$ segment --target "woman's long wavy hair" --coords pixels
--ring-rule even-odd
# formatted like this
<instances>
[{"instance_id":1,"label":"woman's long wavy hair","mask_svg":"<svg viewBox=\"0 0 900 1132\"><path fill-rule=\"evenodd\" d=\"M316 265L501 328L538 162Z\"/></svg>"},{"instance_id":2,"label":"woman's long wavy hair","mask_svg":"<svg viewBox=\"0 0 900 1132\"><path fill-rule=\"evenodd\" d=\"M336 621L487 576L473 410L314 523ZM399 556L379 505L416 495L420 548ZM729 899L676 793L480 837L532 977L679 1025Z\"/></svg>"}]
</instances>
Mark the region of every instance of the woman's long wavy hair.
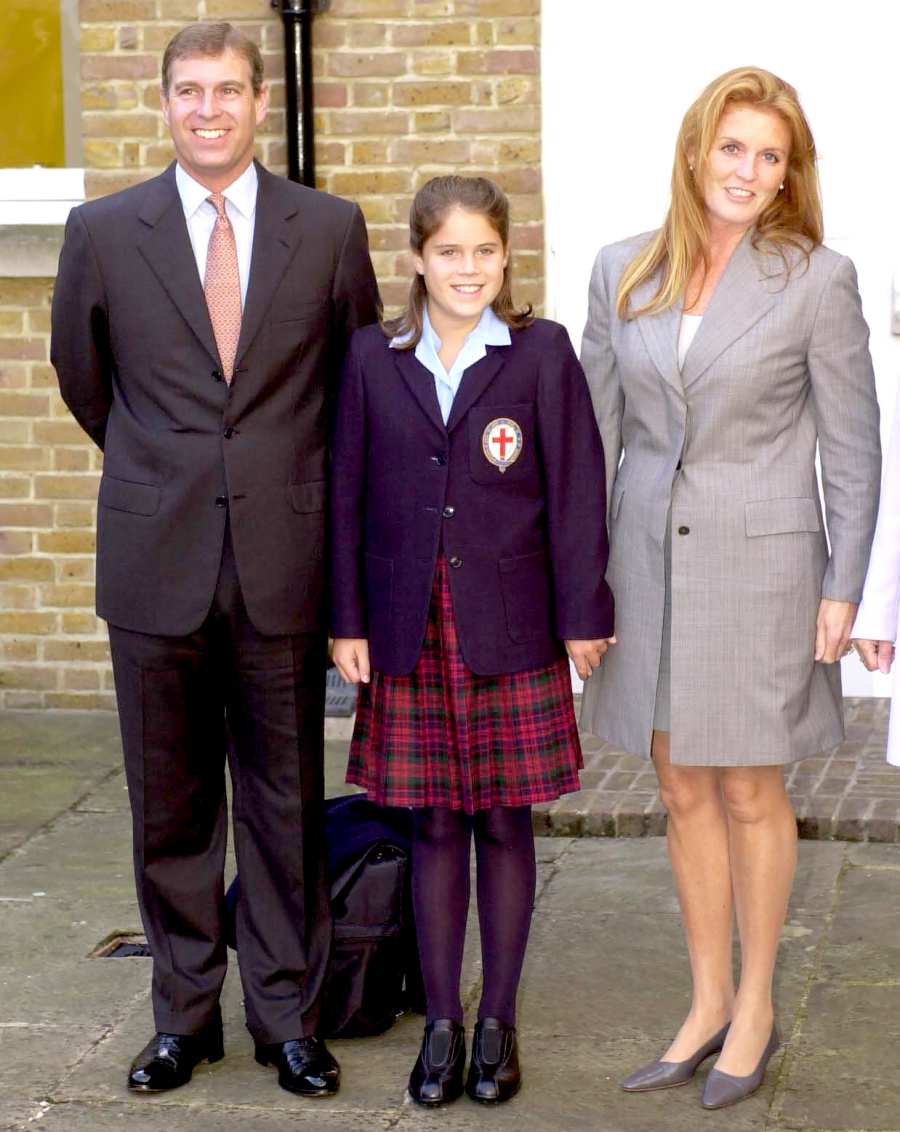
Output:
<instances>
[{"instance_id":1,"label":"woman's long wavy hair","mask_svg":"<svg viewBox=\"0 0 900 1132\"><path fill-rule=\"evenodd\" d=\"M809 252L823 241L822 210L817 171L815 142L794 87L762 68L742 67L725 73L710 83L685 114L678 136L671 182L671 203L661 230L624 270L617 292L617 315L623 319L661 312L673 306L682 296L698 265L708 270L708 223L702 190L711 151L723 113L736 104L776 113L789 128L791 141L783 189L759 216L751 239L755 248L765 243L781 255L786 273L791 270L786 248L797 248L808 262ZM662 268L657 292L647 303L633 311L629 305L633 291Z\"/></svg>"},{"instance_id":2,"label":"woman's long wavy hair","mask_svg":"<svg viewBox=\"0 0 900 1132\"><path fill-rule=\"evenodd\" d=\"M499 236L504 250L509 246L510 211L507 197L496 184L487 178L447 175L432 178L419 189L412 203L410 214L410 247L415 254L421 256L426 242L439 229L449 212L455 207L484 216ZM421 338L427 292L423 276L417 272L412 281L406 307L401 315L382 324L386 336L403 339L402 348L413 349ZM512 261L510 257L507 263L501 288L491 305L495 314L512 329L528 326L534 319L532 307L516 308L512 296Z\"/></svg>"}]
</instances>

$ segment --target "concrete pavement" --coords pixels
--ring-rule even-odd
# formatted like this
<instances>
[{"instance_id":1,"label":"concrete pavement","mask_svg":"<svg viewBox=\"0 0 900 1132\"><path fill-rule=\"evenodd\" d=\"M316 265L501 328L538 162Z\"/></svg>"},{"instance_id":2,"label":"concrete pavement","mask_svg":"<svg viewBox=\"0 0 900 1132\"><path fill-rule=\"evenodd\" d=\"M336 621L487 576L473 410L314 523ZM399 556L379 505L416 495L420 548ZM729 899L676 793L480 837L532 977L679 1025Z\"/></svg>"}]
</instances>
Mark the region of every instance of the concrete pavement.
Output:
<instances>
[{"instance_id":1,"label":"concrete pavement","mask_svg":"<svg viewBox=\"0 0 900 1132\"><path fill-rule=\"evenodd\" d=\"M689 988L684 946L662 838L539 838L539 897L519 1007L525 1088L517 1099L500 1109L482 1109L465 1099L436 1113L419 1110L404 1098L404 1084L418 1047L422 1019L406 1017L383 1037L332 1043L344 1070L344 1087L332 1101L305 1102L278 1089L273 1071L256 1066L243 1024L236 971L230 971L225 993L226 1059L197 1071L191 1085L161 1097L132 1097L123 1086L129 1060L151 1035L148 960L86 958L96 944L113 932L139 928L130 868L130 825L114 720L100 715L50 716L7 714L0 727L0 1129L46 1129L50 1132L156 1132L266 1132L303 1127L325 1131L514 1129L518 1132L713 1132L900 1132L900 845L805 841L783 944L777 986L779 1025L785 1040L758 1095L732 1109L707 1114L698 1104L701 1079L684 1088L647 1096L627 1096L616 1084L630 1069L660 1053L685 1009ZM479 969L474 923L464 974L469 1009L477 1004ZM345 743L330 744L328 785L339 789Z\"/></svg>"}]
</instances>

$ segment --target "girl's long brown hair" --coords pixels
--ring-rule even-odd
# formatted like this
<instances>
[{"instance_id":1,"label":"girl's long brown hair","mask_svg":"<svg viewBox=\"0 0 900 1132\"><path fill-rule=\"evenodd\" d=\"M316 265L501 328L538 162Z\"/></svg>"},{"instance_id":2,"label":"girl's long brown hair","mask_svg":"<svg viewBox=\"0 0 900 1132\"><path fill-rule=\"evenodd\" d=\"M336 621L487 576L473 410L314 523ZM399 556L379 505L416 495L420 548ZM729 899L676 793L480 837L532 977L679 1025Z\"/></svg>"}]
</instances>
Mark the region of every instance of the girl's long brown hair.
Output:
<instances>
[{"instance_id":1,"label":"girl's long brown hair","mask_svg":"<svg viewBox=\"0 0 900 1132\"><path fill-rule=\"evenodd\" d=\"M410 247L414 253L421 256L426 242L440 227L449 212L455 207L484 216L500 237L504 250L508 249L510 220L508 199L499 186L487 178L447 175L432 178L419 189L412 203L410 214ZM406 307L401 316L382 323L385 334L391 338L402 338L401 349L413 349L421 339L427 292L423 276L416 273L412 281ZM532 307L517 308L513 302L511 286L512 266L510 258L505 269L501 288L491 305L495 314L512 329L528 326L534 319Z\"/></svg>"},{"instance_id":2,"label":"girl's long brown hair","mask_svg":"<svg viewBox=\"0 0 900 1132\"><path fill-rule=\"evenodd\" d=\"M789 246L799 250L807 261L812 249L823 242L823 225L814 140L794 87L762 68L743 67L725 73L710 83L685 114L678 136L671 183L671 204L661 230L625 269L619 283L616 308L619 318L626 319L667 310L681 298L691 277L699 266L708 267L708 229L706 211L701 187L720 120L727 109L738 104L776 113L790 129L791 141L784 187L758 218L752 240L755 248L765 242L780 254L787 272L791 269L786 250ZM630 298L635 289L662 268L658 289L648 302L634 311L630 307Z\"/></svg>"}]
</instances>

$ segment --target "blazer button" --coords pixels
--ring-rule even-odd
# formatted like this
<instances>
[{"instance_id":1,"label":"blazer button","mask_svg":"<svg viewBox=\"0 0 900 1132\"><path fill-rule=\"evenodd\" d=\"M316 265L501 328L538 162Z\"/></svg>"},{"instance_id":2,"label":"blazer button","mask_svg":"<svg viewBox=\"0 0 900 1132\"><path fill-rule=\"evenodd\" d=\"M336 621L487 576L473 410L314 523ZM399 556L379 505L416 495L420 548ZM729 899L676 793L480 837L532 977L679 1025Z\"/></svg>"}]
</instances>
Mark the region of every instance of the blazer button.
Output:
<instances>
[{"instance_id":1,"label":"blazer button","mask_svg":"<svg viewBox=\"0 0 900 1132\"><path fill-rule=\"evenodd\" d=\"M682 468L682 462L683 461L679 460L676 465L676 470L680 471Z\"/></svg>"},{"instance_id":2,"label":"blazer button","mask_svg":"<svg viewBox=\"0 0 900 1132\"><path fill-rule=\"evenodd\" d=\"M460 568L463 564L462 559L457 556L453 556L449 558L449 566L455 569Z\"/></svg>"},{"instance_id":3,"label":"blazer button","mask_svg":"<svg viewBox=\"0 0 900 1132\"><path fill-rule=\"evenodd\" d=\"M219 369L215 369L211 372L211 376L215 381L220 382L224 380L224 375Z\"/></svg>"},{"instance_id":4,"label":"blazer button","mask_svg":"<svg viewBox=\"0 0 900 1132\"><path fill-rule=\"evenodd\" d=\"M444 518L452 518L455 513L455 508L449 505L443 508L442 514Z\"/></svg>"},{"instance_id":5,"label":"blazer button","mask_svg":"<svg viewBox=\"0 0 900 1132\"><path fill-rule=\"evenodd\" d=\"M430 457L432 463L437 466L443 466L446 464L446 460L444 456L439 454L437 454Z\"/></svg>"},{"instance_id":6,"label":"blazer button","mask_svg":"<svg viewBox=\"0 0 900 1132\"><path fill-rule=\"evenodd\" d=\"M222 508L227 507L228 502L227 497L223 496L217 496L215 500L215 507Z\"/></svg>"},{"instance_id":7,"label":"blazer button","mask_svg":"<svg viewBox=\"0 0 900 1132\"><path fill-rule=\"evenodd\" d=\"M678 534L684 536L690 534L690 527L682 525L678 529Z\"/></svg>"},{"instance_id":8,"label":"blazer button","mask_svg":"<svg viewBox=\"0 0 900 1132\"><path fill-rule=\"evenodd\" d=\"M224 429L223 436L227 439L231 439L236 432L234 428L229 426Z\"/></svg>"}]
</instances>

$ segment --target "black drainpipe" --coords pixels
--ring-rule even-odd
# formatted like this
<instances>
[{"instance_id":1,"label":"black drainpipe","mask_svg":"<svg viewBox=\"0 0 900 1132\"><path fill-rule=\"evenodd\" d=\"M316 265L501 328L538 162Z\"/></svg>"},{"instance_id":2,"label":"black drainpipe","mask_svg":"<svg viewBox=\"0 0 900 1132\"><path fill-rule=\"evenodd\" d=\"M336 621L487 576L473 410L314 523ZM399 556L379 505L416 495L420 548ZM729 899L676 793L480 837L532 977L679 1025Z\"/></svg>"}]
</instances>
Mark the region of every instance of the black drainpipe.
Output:
<instances>
[{"instance_id":1,"label":"black drainpipe","mask_svg":"<svg viewBox=\"0 0 900 1132\"><path fill-rule=\"evenodd\" d=\"M286 126L288 150L288 175L291 180L312 187L315 183L315 159L313 109L312 23L316 13L328 10L331 0L271 0L271 7L280 9L284 28L285 54Z\"/></svg>"}]
</instances>

